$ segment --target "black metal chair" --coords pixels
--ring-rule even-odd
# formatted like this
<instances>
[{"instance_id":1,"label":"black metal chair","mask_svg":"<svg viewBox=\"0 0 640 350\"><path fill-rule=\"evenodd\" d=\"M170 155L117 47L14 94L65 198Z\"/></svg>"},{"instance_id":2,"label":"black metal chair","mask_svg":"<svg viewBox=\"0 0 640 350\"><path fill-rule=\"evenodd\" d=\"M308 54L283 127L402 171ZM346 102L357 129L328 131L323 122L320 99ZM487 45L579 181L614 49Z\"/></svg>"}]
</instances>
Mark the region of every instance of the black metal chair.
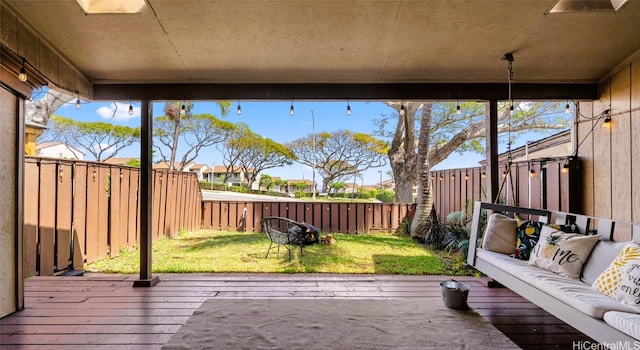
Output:
<instances>
[{"instance_id":1,"label":"black metal chair","mask_svg":"<svg viewBox=\"0 0 640 350\"><path fill-rule=\"evenodd\" d=\"M279 247L283 246L288 250L289 256L289 260L291 260L291 246L296 245L300 246L301 256L303 256L304 237L307 232L307 227L305 224L296 222L296 221L281 217L266 217L262 219L262 225L265 232L270 241L270 244L265 259L268 257L270 251L275 243L279 254Z\"/></svg>"}]
</instances>

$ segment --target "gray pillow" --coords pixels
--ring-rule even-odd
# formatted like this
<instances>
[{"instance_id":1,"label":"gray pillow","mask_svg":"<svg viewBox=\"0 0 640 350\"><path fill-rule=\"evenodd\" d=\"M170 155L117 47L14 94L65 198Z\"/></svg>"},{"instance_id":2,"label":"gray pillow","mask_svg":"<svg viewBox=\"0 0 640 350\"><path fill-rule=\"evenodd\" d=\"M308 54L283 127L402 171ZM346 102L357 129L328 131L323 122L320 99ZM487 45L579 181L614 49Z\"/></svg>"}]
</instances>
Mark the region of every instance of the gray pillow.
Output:
<instances>
[{"instance_id":1,"label":"gray pillow","mask_svg":"<svg viewBox=\"0 0 640 350\"><path fill-rule=\"evenodd\" d=\"M517 241L517 224L516 220L501 214L493 213L488 220L483 240L483 248L488 250L505 254L513 254L515 250Z\"/></svg>"},{"instance_id":2,"label":"gray pillow","mask_svg":"<svg viewBox=\"0 0 640 350\"><path fill-rule=\"evenodd\" d=\"M588 259L583 267L581 280L586 283L592 285L602 272L607 269L620 252L629 242L601 241L597 243Z\"/></svg>"}]
</instances>

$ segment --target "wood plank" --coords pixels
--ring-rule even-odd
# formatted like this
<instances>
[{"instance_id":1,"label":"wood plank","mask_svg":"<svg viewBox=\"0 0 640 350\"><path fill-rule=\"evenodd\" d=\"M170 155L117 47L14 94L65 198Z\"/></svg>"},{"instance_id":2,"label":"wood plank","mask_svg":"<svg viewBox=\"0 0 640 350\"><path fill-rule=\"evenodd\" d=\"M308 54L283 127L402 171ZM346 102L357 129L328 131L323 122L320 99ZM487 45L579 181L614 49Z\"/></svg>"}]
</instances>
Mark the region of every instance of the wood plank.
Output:
<instances>
[{"instance_id":1,"label":"wood plank","mask_svg":"<svg viewBox=\"0 0 640 350\"><path fill-rule=\"evenodd\" d=\"M39 226L38 241L40 245L40 252L38 269L40 275L53 275L55 268L55 204L56 198L55 196L57 177L56 163L42 162L40 166L40 189L39 212Z\"/></svg>"},{"instance_id":2,"label":"wood plank","mask_svg":"<svg viewBox=\"0 0 640 350\"><path fill-rule=\"evenodd\" d=\"M631 165L632 159L630 146L633 139L631 132L630 96L631 98L630 78L631 70L629 65L614 74L611 79L611 102L612 124L610 128L611 132L611 163L615 168L615 175L612 179L611 188L612 194L617 198L632 198L632 180ZM631 221L632 215L631 200L612 200L611 218L615 220ZM631 232L622 228L614 230L614 240L621 241L626 241L631 240Z\"/></svg>"},{"instance_id":3,"label":"wood plank","mask_svg":"<svg viewBox=\"0 0 640 350\"><path fill-rule=\"evenodd\" d=\"M108 170L110 179L109 183L110 189L108 195L108 206L109 204L108 218L109 222L108 233L109 257L117 257L120 252L121 227L119 222L124 220L121 216L122 195L121 188L121 173L119 167L110 167Z\"/></svg>"},{"instance_id":4,"label":"wood plank","mask_svg":"<svg viewBox=\"0 0 640 350\"><path fill-rule=\"evenodd\" d=\"M83 270L86 259L86 248L85 244L86 240L86 221L88 177L88 163L76 162L74 171L75 175L74 181L75 183L75 189L73 195L73 238L74 242L73 259L73 267L77 270Z\"/></svg>"},{"instance_id":5,"label":"wood plank","mask_svg":"<svg viewBox=\"0 0 640 350\"><path fill-rule=\"evenodd\" d=\"M617 122L617 118L612 118L612 122L610 126L605 126L602 119L593 129L593 160L595 165L593 174L594 182L593 192L597 195L594 195L594 216L604 218L610 219L612 214L612 197L611 152L611 128ZM610 80L601 84L601 98L594 102L594 115L597 115L611 106L611 91Z\"/></svg>"},{"instance_id":6,"label":"wood plank","mask_svg":"<svg viewBox=\"0 0 640 350\"><path fill-rule=\"evenodd\" d=\"M98 179L99 187L97 191L98 211L98 220L96 241L97 249L97 258L100 259L107 258L109 253L109 231L108 233L109 217L108 213L109 207L109 199L108 195L110 178L109 180L109 167L101 166L97 168L99 174Z\"/></svg>"},{"instance_id":7,"label":"wood plank","mask_svg":"<svg viewBox=\"0 0 640 350\"><path fill-rule=\"evenodd\" d=\"M88 170L87 190L86 215L86 221L85 252L86 263L94 262L98 260L98 237L99 213L100 209L98 197L98 192L103 190L100 186L100 173L97 165L93 165Z\"/></svg>"},{"instance_id":8,"label":"wood plank","mask_svg":"<svg viewBox=\"0 0 640 350\"><path fill-rule=\"evenodd\" d=\"M23 236L23 245L24 249L23 262L23 271L25 278L37 275L36 267L38 256L37 246L38 240L38 211L39 203L38 199L39 187L39 165L32 159L28 158L25 163L24 190L24 213Z\"/></svg>"},{"instance_id":9,"label":"wood plank","mask_svg":"<svg viewBox=\"0 0 640 350\"><path fill-rule=\"evenodd\" d=\"M632 216L630 221L638 223L640 220L640 181L638 181L640 174L640 143L636 138L632 138L630 143L631 163L631 185L632 183L631 196ZM631 84L635 87L631 89L630 98L630 103L632 112L630 122L631 123L630 130L631 135L640 135L640 88L635 88L640 85L640 58L634 61L631 65Z\"/></svg>"}]
</instances>

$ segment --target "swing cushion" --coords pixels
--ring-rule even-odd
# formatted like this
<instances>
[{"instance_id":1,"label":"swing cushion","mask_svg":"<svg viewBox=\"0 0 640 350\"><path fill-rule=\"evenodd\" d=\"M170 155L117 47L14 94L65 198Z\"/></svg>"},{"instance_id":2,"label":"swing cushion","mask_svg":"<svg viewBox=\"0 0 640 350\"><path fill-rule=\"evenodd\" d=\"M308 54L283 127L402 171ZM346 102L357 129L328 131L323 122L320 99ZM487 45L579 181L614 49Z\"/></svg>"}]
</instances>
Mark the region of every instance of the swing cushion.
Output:
<instances>
[{"instance_id":1,"label":"swing cushion","mask_svg":"<svg viewBox=\"0 0 640 350\"><path fill-rule=\"evenodd\" d=\"M513 254L516 246L516 228L517 230L516 220L501 214L493 213L488 220L486 229L484 234L483 247L485 249L505 254Z\"/></svg>"}]
</instances>

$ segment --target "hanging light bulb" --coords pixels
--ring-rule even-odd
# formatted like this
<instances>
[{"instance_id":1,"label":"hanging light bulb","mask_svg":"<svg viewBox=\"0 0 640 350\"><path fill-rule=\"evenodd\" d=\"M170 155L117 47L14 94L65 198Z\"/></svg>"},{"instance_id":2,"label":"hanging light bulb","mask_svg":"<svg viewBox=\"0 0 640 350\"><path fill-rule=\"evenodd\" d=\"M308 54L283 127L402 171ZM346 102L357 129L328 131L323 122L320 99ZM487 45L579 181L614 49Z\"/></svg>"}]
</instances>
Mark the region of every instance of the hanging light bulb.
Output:
<instances>
[{"instance_id":1,"label":"hanging light bulb","mask_svg":"<svg viewBox=\"0 0 640 350\"><path fill-rule=\"evenodd\" d=\"M568 102L568 100L565 106L565 113L570 114L571 112L570 106Z\"/></svg>"},{"instance_id":2,"label":"hanging light bulb","mask_svg":"<svg viewBox=\"0 0 640 350\"><path fill-rule=\"evenodd\" d=\"M293 103L293 98L291 104L290 108L290 112L289 112L292 117L295 113L295 111Z\"/></svg>"},{"instance_id":3,"label":"hanging light bulb","mask_svg":"<svg viewBox=\"0 0 640 350\"><path fill-rule=\"evenodd\" d=\"M404 116L406 112L405 110L404 101L401 102L400 111L400 115L403 116Z\"/></svg>"},{"instance_id":4,"label":"hanging light bulb","mask_svg":"<svg viewBox=\"0 0 640 350\"><path fill-rule=\"evenodd\" d=\"M347 100L347 104L346 111L347 115L349 115L349 117L352 113L351 108L349 102L349 100Z\"/></svg>"},{"instance_id":5,"label":"hanging light bulb","mask_svg":"<svg viewBox=\"0 0 640 350\"><path fill-rule=\"evenodd\" d=\"M79 98L79 93L77 93L77 98L75 104L75 109L78 110L80 109L81 102Z\"/></svg>"},{"instance_id":6,"label":"hanging light bulb","mask_svg":"<svg viewBox=\"0 0 640 350\"><path fill-rule=\"evenodd\" d=\"M536 175L535 170L533 168L530 170L530 175L528 176L532 177L535 177Z\"/></svg>"},{"instance_id":7,"label":"hanging light bulb","mask_svg":"<svg viewBox=\"0 0 640 350\"><path fill-rule=\"evenodd\" d=\"M18 79L23 82L26 82L28 79L26 72L25 64L25 60L23 57L22 62L22 66L19 72Z\"/></svg>"},{"instance_id":8,"label":"hanging light bulb","mask_svg":"<svg viewBox=\"0 0 640 350\"><path fill-rule=\"evenodd\" d=\"M182 103L180 114L183 115L187 114L186 113L186 107L183 101L183 105Z\"/></svg>"},{"instance_id":9,"label":"hanging light bulb","mask_svg":"<svg viewBox=\"0 0 640 350\"><path fill-rule=\"evenodd\" d=\"M130 101L129 107L128 109L128 113L129 115L133 115L134 113L134 109L132 105L131 100Z\"/></svg>"},{"instance_id":10,"label":"hanging light bulb","mask_svg":"<svg viewBox=\"0 0 640 350\"><path fill-rule=\"evenodd\" d=\"M460 115L461 113L461 107L459 103L459 100L457 103L456 110L456 114Z\"/></svg>"},{"instance_id":11,"label":"hanging light bulb","mask_svg":"<svg viewBox=\"0 0 640 350\"><path fill-rule=\"evenodd\" d=\"M570 160L566 159L562 167L561 172L562 173L568 173L569 171L569 161Z\"/></svg>"},{"instance_id":12,"label":"hanging light bulb","mask_svg":"<svg viewBox=\"0 0 640 350\"><path fill-rule=\"evenodd\" d=\"M237 114L237 115L241 115L242 113L242 111L241 106L239 101L238 99Z\"/></svg>"}]
</instances>

